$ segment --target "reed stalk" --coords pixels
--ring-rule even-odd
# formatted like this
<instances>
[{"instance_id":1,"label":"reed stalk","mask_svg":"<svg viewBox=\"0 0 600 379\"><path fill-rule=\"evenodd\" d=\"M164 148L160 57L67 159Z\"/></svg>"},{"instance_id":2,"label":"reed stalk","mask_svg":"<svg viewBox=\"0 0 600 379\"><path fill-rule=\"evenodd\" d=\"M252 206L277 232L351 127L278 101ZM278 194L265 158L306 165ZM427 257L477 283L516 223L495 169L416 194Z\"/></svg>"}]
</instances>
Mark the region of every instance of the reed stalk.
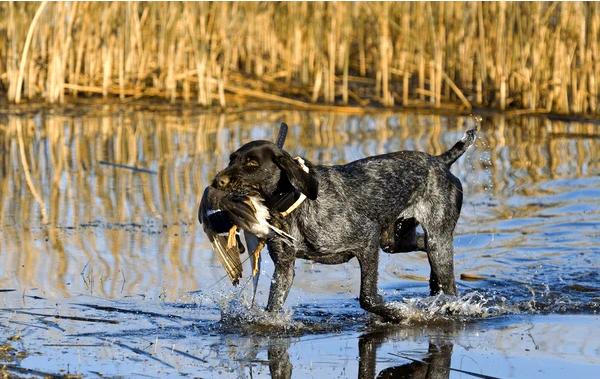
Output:
<instances>
[{"instance_id":1,"label":"reed stalk","mask_svg":"<svg viewBox=\"0 0 600 379\"><path fill-rule=\"evenodd\" d=\"M43 1L40 5L34 15L30 25L29 26L24 45L20 63L19 68L18 75L16 79L16 86L13 86L14 90L14 93L9 94L9 98L13 100L15 103L19 103L21 98L21 91L23 80L24 72L30 45L36 25L41 15L47 4L47 1Z\"/></svg>"},{"instance_id":2,"label":"reed stalk","mask_svg":"<svg viewBox=\"0 0 600 379\"><path fill-rule=\"evenodd\" d=\"M242 98L285 98L288 105L292 102L381 106L411 105L441 108L453 103L463 108L484 107L577 114L597 114L600 79L600 5L592 2L572 3L401 3L136 3L1 3L0 8L0 85L10 101L17 102L24 98L62 104L70 96L113 96L125 100L147 96L223 107ZM244 94L229 89L243 87L249 91Z\"/></svg>"}]
</instances>

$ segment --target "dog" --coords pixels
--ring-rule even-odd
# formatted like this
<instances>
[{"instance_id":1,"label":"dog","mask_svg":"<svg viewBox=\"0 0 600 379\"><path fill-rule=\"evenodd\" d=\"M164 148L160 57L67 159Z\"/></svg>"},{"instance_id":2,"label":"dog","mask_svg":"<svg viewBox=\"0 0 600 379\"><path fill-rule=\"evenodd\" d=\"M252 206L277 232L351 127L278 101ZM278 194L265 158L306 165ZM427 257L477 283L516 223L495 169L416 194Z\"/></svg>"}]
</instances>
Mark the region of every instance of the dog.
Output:
<instances>
[{"instance_id":1,"label":"dog","mask_svg":"<svg viewBox=\"0 0 600 379\"><path fill-rule=\"evenodd\" d=\"M440 155L434 156L423 152L401 151L369 157L341 165L317 165L303 158L294 158L275 143L260 140L247 143L231 154L228 166L217 174L205 193L205 197L234 199L230 210L241 209L233 219L245 229L264 239L275 268L266 309L269 313L282 310L294 278L294 265L297 258L305 259L324 264L342 264L356 257L359 263L361 275L359 303L362 308L389 321L401 321L402 316L398 310L383 300L377 290L379 249L391 254L413 251L426 251L431 270L429 282L431 296L442 292L449 295L457 295L453 263L453 234L461 210L463 198L461 181L450 172L450 167L476 139L476 129L470 129L452 148ZM424 233L416 233L419 225L423 228Z\"/></svg>"}]
</instances>

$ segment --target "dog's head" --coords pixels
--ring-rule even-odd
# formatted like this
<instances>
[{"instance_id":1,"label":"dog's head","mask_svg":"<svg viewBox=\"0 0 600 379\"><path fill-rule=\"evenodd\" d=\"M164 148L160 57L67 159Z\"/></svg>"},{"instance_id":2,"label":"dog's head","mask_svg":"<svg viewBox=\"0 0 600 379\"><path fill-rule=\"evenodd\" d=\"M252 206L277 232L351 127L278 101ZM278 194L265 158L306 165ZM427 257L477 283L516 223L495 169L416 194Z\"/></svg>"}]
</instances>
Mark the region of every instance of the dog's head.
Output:
<instances>
[{"instance_id":1,"label":"dog's head","mask_svg":"<svg viewBox=\"0 0 600 379\"><path fill-rule=\"evenodd\" d=\"M292 191L296 188L310 199L316 199L318 192L318 182L313 172L305 172L300 164L296 161L285 151L272 142L258 140L247 143L230 155L230 161L227 167L216 175L212 186L221 190L244 194L257 194L267 201L279 193Z\"/></svg>"}]
</instances>

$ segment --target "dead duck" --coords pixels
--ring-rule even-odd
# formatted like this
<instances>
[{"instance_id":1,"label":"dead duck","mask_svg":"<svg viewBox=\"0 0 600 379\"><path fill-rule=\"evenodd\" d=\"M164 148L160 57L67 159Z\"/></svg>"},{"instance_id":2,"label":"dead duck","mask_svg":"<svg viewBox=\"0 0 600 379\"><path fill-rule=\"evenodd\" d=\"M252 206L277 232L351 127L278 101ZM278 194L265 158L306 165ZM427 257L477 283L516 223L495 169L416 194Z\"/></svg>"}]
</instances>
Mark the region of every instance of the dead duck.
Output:
<instances>
[{"instance_id":1,"label":"dead duck","mask_svg":"<svg viewBox=\"0 0 600 379\"><path fill-rule=\"evenodd\" d=\"M237 285L242 275L243 270L240 255L244 253L247 248L251 260L253 283L253 290L255 296L260 274L261 258L260 254L266 243L266 240L271 233L275 233L289 240L293 238L269 222L270 214L262 198L249 194L237 194L223 191L209 185L204 191L200 204L198 214L199 222L203 225L203 229L233 285ZM288 128L286 124L282 122L277 139L277 145L283 148ZM242 232L246 245L245 249L240 237L240 231Z\"/></svg>"},{"instance_id":2,"label":"dead duck","mask_svg":"<svg viewBox=\"0 0 600 379\"><path fill-rule=\"evenodd\" d=\"M265 244L266 239L273 233L277 234L287 239L293 238L269 222L269 211L260 198L256 196L228 193L210 186L204 191L200 205L198 217L201 224L229 277L234 285L238 284L242 271L242 265L240 256L245 250L241 241L239 231L244 231L244 236L249 249L248 253L253 257L253 275L256 275L259 268L259 254ZM247 236L251 234L254 238Z\"/></svg>"}]
</instances>

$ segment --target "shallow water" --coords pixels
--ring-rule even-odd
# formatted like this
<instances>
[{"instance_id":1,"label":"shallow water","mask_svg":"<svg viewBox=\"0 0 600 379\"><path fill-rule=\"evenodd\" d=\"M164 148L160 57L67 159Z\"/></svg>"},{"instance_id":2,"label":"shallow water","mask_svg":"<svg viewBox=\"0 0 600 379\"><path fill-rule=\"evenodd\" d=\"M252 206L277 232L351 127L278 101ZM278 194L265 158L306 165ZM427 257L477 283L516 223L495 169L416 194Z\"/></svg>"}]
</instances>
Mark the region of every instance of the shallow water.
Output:
<instances>
[{"instance_id":1,"label":"shallow water","mask_svg":"<svg viewBox=\"0 0 600 379\"><path fill-rule=\"evenodd\" d=\"M599 321L600 293L600 135L598 125L525 118L483 120L477 143L452 168L463 184L465 200L455 239L455 265L461 299L427 297L429 267L424 254L381 255L379 288L383 294L406 314L406 322L397 326L383 325L360 309L357 301L359 277L357 262L329 267L298 260L294 287L286 304L288 312L275 321L247 305L251 284L233 290L195 219L200 195L212 176L228 162L228 153L250 139L272 139L281 120L290 125L286 149L318 163L338 163L405 148L439 154L452 145L474 121L470 118L416 114L382 114L354 116L307 112L257 111L216 115L175 108L98 106L25 113L2 112L0 125L0 292L0 311L0 341L28 354L11 360L12 366L52 373L157 376L184 374L205 377L269 376L286 377L367 377L414 372L435 366L442 377L470 377L454 369L500 377L562 377L566 372L589 376L600 363ZM257 303L265 304L273 265L267 257L263 268ZM88 321L45 317L49 315L88 317ZM117 163L145 169L135 171L106 163Z\"/></svg>"}]
</instances>

